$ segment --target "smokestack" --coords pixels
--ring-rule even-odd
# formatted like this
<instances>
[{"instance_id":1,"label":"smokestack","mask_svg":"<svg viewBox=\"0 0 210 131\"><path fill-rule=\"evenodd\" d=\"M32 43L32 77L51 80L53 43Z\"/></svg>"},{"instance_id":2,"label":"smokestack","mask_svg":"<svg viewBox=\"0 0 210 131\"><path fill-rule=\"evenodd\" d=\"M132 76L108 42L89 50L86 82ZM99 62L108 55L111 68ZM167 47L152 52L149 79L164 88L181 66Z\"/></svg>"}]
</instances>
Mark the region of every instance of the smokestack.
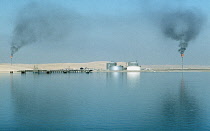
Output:
<instances>
[{"instance_id":1,"label":"smokestack","mask_svg":"<svg viewBox=\"0 0 210 131\"><path fill-rule=\"evenodd\" d=\"M184 57L184 54L181 54L181 57Z\"/></svg>"},{"instance_id":2,"label":"smokestack","mask_svg":"<svg viewBox=\"0 0 210 131\"><path fill-rule=\"evenodd\" d=\"M12 53L10 57L11 59L11 64L12 66L12 61L13 55Z\"/></svg>"}]
</instances>

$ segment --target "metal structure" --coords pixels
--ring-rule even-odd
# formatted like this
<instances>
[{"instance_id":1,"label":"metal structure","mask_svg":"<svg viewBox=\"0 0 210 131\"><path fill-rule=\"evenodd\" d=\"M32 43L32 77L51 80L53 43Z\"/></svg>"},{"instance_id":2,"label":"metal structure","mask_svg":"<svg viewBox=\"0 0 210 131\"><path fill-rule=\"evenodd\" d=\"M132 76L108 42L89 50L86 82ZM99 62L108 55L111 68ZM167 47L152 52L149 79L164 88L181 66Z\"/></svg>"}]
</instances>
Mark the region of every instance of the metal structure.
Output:
<instances>
[{"instance_id":1,"label":"metal structure","mask_svg":"<svg viewBox=\"0 0 210 131\"><path fill-rule=\"evenodd\" d=\"M115 66L117 66L117 63L115 62L111 62L106 64L106 69L109 70L110 70L110 67Z\"/></svg>"},{"instance_id":2,"label":"metal structure","mask_svg":"<svg viewBox=\"0 0 210 131\"><path fill-rule=\"evenodd\" d=\"M138 65L137 61L132 61L134 62L129 62L128 61L127 66L138 66Z\"/></svg>"},{"instance_id":3,"label":"metal structure","mask_svg":"<svg viewBox=\"0 0 210 131\"><path fill-rule=\"evenodd\" d=\"M27 72L31 72L40 74L47 73L45 74L58 73L89 73L93 71L94 70L88 69L82 69L84 70L78 69L74 70L74 69L69 70L65 69L62 69L58 70L20 70L16 72L20 72L22 74L26 74Z\"/></svg>"},{"instance_id":4,"label":"metal structure","mask_svg":"<svg viewBox=\"0 0 210 131\"><path fill-rule=\"evenodd\" d=\"M12 64L12 60L13 56L12 55L10 56L11 60L11 66Z\"/></svg>"},{"instance_id":5,"label":"metal structure","mask_svg":"<svg viewBox=\"0 0 210 131\"><path fill-rule=\"evenodd\" d=\"M108 68L110 69L108 70L113 71L122 71L124 69L123 66L112 66Z\"/></svg>"},{"instance_id":6,"label":"metal structure","mask_svg":"<svg viewBox=\"0 0 210 131\"><path fill-rule=\"evenodd\" d=\"M127 69L127 71L140 71L141 69L141 67L139 66L128 66Z\"/></svg>"},{"instance_id":7,"label":"metal structure","mask_svg":"<svg viewBox=\"0 0 210 131\"><path fill-rule=\"evenodd\" d=\"M183 60L184 54L181 54L182 62L182 72L183 70L183 62L184 64Z\"/></svg>"}]
</instances>

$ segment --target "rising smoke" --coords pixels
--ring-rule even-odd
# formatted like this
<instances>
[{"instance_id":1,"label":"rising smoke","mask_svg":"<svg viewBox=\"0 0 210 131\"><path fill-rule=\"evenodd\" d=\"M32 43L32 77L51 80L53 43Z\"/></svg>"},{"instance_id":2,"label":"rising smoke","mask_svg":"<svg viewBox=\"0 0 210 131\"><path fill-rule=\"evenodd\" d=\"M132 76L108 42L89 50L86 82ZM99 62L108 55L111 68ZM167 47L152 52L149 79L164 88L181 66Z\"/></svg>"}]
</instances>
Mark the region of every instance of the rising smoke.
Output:
<instances>
[{"instance_id":1,"label":"rising smoke","mask_svg":"<svg viewBox=\"0 0 210 131\"><path fill-rule=\"evenodd\" d=\"M172 39L180 42L179 46L180 48L178 51L181 53L179 54L184 54L185 51L188 46L188 44L189 42L197 37L201 30L201 28L204 22L204 16L200 11L196 10L178 10L180 11L176 11L168 13L164 15L163 16L161 23L161 28L164 35Z\"/></svg>"},{"instance_id":2,"label":"rising smoke","mask_svg":"<svg viewBox=\"0 0 210 131\"><path fill-rule=\"evenodd\" d=\"M50 43L54 41L61 40L68 36L74 26L73 24L77 23L78 16L75 12L69 11L60 7L54 5L50 5L50 4L46 5L35 3L31 3L27 5L22 9L18 13L13 33L11 44L11 56L12 56L21 48L29 44L42 42L46 43Z\"/></svg>"}]
</instances>

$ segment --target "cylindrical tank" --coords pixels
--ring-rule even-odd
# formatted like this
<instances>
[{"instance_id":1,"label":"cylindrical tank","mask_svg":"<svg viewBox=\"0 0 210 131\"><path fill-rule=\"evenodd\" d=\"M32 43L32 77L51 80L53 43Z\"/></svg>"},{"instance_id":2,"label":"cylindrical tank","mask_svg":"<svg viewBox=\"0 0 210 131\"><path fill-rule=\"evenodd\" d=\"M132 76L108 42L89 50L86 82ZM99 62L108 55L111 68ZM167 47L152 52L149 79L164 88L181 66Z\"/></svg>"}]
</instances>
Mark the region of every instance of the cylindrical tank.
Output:
<instances>
[{"instance_id":1,"label":"cylindrical tank","mask_svg":"<svg viewBox=\"0 0 210 131\"><path fill-rule=\"evenodd\" d=\"M138 63L136 62L128 62L128 66L138 66Z\"/></svg>"},{"instance_id":2,"label":"cylindrical tank","mask_svg":"<svg viewBox=\"0 0 210 131\"><path fill-rule=\"evenodd\" d=\"M112 66L108 68L110 69L108 70L113 71L122 71L123 70L123 66Z\"/></svg>"},{"instance_id":3,"label":"cylindrical tank","mask_svg":"<svg viewBox=\"0 0 210 131\"><path fill-rule=\"evenodd\" d=\"M127 69L129 71L140 71L141 69L141 67L139 66L128 66Z\"/></svg>"},{"instance_id":4,"label":"cylindrical tank","mask_svg":"<svg viewBox=\"0 0 210 131\"><path fill-rule=\"evenodd\" d=\"M106 64L106 68L108 71L110 67L115 66L118 64L115 62L111 62Z\"/></svg>"}]
</instances>

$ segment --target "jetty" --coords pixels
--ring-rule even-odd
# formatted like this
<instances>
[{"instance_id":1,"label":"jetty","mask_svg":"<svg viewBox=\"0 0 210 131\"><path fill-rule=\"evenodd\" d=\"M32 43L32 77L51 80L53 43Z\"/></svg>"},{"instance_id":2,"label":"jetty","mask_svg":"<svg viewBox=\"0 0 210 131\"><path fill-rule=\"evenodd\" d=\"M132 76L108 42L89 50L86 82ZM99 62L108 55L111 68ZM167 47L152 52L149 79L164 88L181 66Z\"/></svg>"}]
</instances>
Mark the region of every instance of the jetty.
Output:
<instances>
[{"instance_id":1,"label":"jetty","mask_svg":"<svg viewBox=\"0 0 210 131\"><path fill-rule=\"evenodd\" d=\"M53 70L42 70L38 69L40 70L20 70L16 72L21 72L19 73L24 74L28 72L41 74L45 74L58 73L89 73L93 71L92 69L67 69Z\"/></svg>"}]
</instances>

